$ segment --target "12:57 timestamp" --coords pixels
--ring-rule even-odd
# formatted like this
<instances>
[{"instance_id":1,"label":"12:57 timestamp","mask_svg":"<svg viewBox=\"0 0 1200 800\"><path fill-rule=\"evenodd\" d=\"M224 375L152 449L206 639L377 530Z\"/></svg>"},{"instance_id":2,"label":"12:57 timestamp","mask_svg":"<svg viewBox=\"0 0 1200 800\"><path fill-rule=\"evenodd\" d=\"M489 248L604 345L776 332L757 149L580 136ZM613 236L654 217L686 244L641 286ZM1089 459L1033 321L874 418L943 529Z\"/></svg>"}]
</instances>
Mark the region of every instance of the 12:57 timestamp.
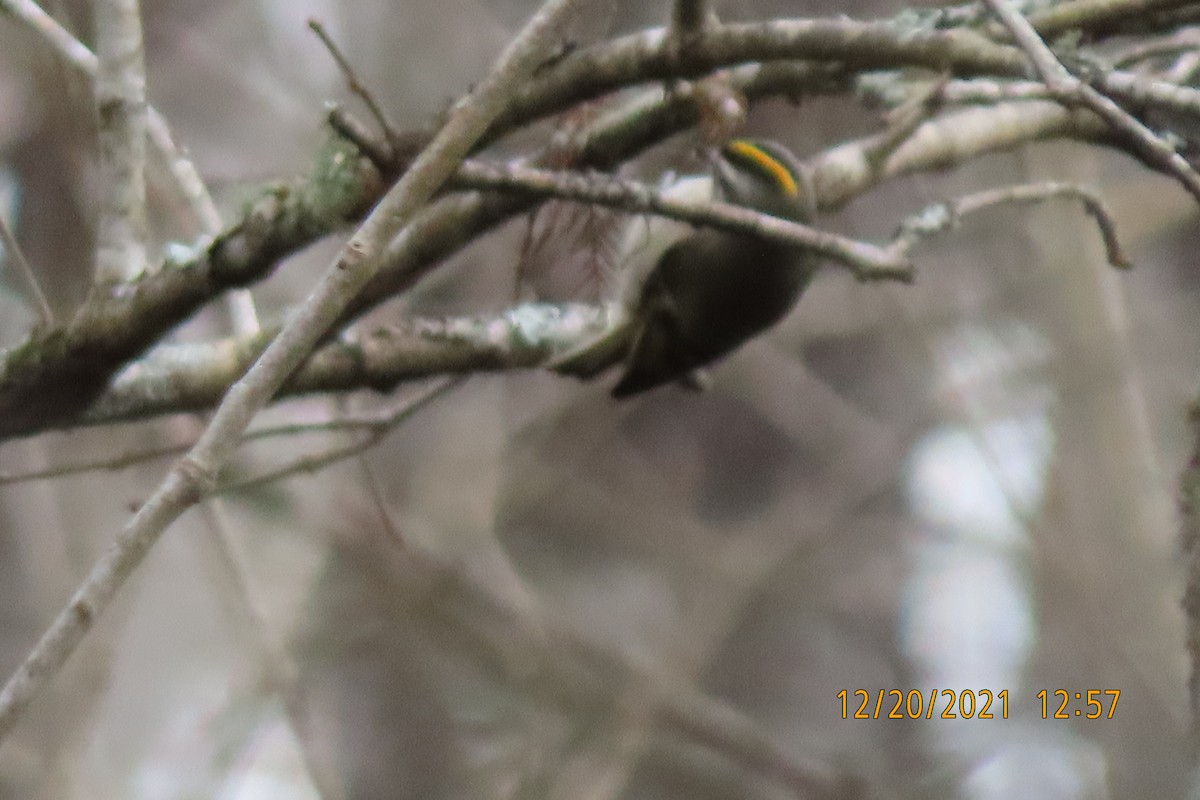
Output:
<instances>
[{"instance_id":1,"label":"12:57 timestamp","mask_svg":"<svg viewBox=\"0 0 1200 800\"><path fill-rule=\"evenodd\" d=\"M1102 717L1112 720L1121 693L1119 689L1103 690L1087 690L1083 692L1070 692L1066 690L1049 691L1042 688L1036 695L1040 702L1041 718L1046 719L1064 719L1077 718L1098 719Z\"/></svg>"}]
</instances>

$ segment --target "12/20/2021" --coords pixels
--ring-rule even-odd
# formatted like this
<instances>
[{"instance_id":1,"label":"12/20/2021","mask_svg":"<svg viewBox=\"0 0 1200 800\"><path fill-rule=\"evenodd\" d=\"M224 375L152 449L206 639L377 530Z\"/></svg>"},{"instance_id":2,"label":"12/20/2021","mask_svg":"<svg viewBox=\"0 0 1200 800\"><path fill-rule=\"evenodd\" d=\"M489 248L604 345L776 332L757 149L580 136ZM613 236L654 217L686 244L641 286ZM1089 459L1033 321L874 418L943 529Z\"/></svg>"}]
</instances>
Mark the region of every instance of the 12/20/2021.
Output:
<instances>
[{"instance_id":1,"label":"12/20/2021","mask_svg":"<svg viewBox=\"0 0 1200 800\"><path fill-rule=\"evenodd\" d=\"M864 689L849 691L842 689L836 695L840 703L840 714L843 719L994 719L1007 719L1009 710L1009 693L1007 689L996 692L987 689L969 690L932 689L927 692L914 689L905 692L897 689L887 690L881 689L874 693Z\"/></svg>"}]
</instances>

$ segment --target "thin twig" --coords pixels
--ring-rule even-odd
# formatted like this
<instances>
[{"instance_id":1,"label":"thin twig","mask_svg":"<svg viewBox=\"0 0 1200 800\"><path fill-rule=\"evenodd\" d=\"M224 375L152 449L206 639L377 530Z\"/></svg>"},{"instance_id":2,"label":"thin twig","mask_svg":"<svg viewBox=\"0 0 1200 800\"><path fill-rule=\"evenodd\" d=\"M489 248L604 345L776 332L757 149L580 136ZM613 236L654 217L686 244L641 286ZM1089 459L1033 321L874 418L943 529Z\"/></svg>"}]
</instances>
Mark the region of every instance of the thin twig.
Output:
<instances>
[{"instance_id":1,"label":"thin twig","mask_svg":"<svg viewBox=\"0 0 1200 800\"><path fill-rule=\"evenodd\" d=\"M340 106L334 104L329 107L326 118L331 128L337 133L352 143L368 159L381 175L393 174L398 169L394 149L389 141L382 141L368 130L364 124Z\"/></svg>"},{"instance_id":2,"label":"thin twig","mask_svg":"<svg viewBox=\"0 0 1200 800\"><path fill-rule=\"evenodd\" d=\"M306 454L290 461L285 465L245 479L220 485L214 490L214 494L221 495L244 491L302 474L312 474L341 461L357 456L378 444L384 437L382 432L372 431L358 441L334 446L314 454Z\"/></svg>"},{"instance_id":3,"label":"thin twig","mask_svg":"<svg viewBox=\"0 0 1200 800\"><path fill-rule=\"evenodd\" d=\"M315 435L325 435L338 432L371 431L394 426L413 400L406 397L382 408L364 412L349 413L309 422L293 422L267 426L248 431L241 439L240 446L263 439ZM40 469L17 472L0 472L0 487L96 472L115 472L145 463L185 453L195 444L194 440L129 451L115 455L59 464Z\"/></svg>"},{"instance_id":4,"label":"thin twig","mask_svg":"<svg viewBox=\"0 0 1200 800\"><path fill-rule=\"evenodd\" d=\"M365 457L364 453L360 452L356 455L356 460L363 477L363 482L371 502L374 507L382 528L397 546L405 546L405 538L389 512L385 494L375 471Z\"/></svg>"},{"instance_id":5,"label":"thin twig","mask_svg":"<svg viewBox=\"0 0 1200 800\"><path fill-rule=\"evenodd\" d=\"M582 0L548 0L503 52L489 75L452 110L446 123L405 174L376 207L302 305L246 374L230 389L197 444L172 469L126 526L0 691L0 742L8 735L34 697L53 678L168 526L214 488L218 470L231 454L254 415L266 404L377 270L383 245L405 226L444 183L530 75L558 37L561 26L583 4Z\"/></svg>"},{"instance_id":6,"label":"thin twig","mask_svg":"<svg viewBox=\"0 0 1200 800\"><path fill-rule=\"evenodd\" d=\"M860 280L893 280L911 282L914 270L911 260L877 247L798 223L764 214L739 206L718 202L689 202L669 197L644 185L604 175L545 170L513 164L496 165L469 160L461 165L454 183L469 188L517 191L617 208L636 213L653 213L685 221L758 236L812 250L850 268Z\"/></svg>"},{"instance_id":7,"label":"thin twig","mask_svg":"<svg viewBox=\"0 0 1200 800\"><path fill-rule=\"evenodd\" d=\"M149 141L157 157L162 161L178 192L185 202L193 219L205 237L217 237L224 227L213 197L193 162L187 158L175 142L165 119L152 107L148 107L148 131ZM253 296L249 289L237 288L226 293L224 304L230 316L234 331L243 335L251 335L260 331L261 327Z\"/></svg>"},{"instance_id":8,"label":"thin twig","mask_svg":"<svg viewBox=\"0 0 1200 800\"><path fill-rule=\"evenodd\" d=\"M921 125L933 118L944 102L943 92L949 81L950 76L946 75L911 95L905 102L894 108L887 114L885 120L887 125L884 131L864 145L864 152L869 162L877 169L881 167L891 155L910 139Z\"/></svg>"},{"instance_id":9,"label":"thin twig","mask_svg":"<svg viewBox=\"0 0 1200 800\"><path fill-rule=\"evenodd\" d=\"M1189 26L1164 36L1137 40L1113 55L1111 61L1112 65L1117 68L1126 68L1148 60L1178 55L1185 52L1194 51L1200 48L1200 28Z\"/></svg>"},{"instance_id":10,"label":"thin twig","mask_svg":"<svg viewBox=\"0 0 1200 800\"><path fill-rule=\"evenodd\" d=\"M361 80L347 58L319 20L311 17L308 21L308 26L320 40L342 73L350 91L361 99L383 132L389 143L393 143L399 138L396 130L371 92Z\"/></svg>"},{"instance_id":11,"label":"thin twig","mask_svg":"<svg viewBox=\"0 0 1200 800\"><path fill-rule=\"evenodd\" d=\"M15 237L6 223L1 213L0 215L0 241L8 261L15 269L25 283L34 305L43 324L50 325L55 324L55 317L42 288L32 267L24 255Z\"/></svg>"},{"instance_id":12,"label":"thin twig","mask_svg":"<svg viewBox=\"0 0 1200 800\"><path fill-rule=\"evenodd\" d=\"M116 471L152 461L182 454L188 450L192 443L181 443L127 452L118 455L60 464L39 469L18 472L0 473L0 487L102 471Z\"/></svg>"},{"instance_id":13,"label":"thin twig","mask_svg":"<svg viewBox=\"0 0 1200 800\"><path fill-rule=\"evenodd\" d=\"M366 428L367 434L358 441L333 447L316 454L310 454L297 458L278 468L236 482L220 485L215 491L220 494L241 491L270 483L302 473L312 473L345 459L360 455L383 440L391 430L434 400L467 381L467 376L455 376L438 381L427 389L392 409L386 416L380 415L372 424L360 426Z\"/></svg>"},{"instance_id":14,"label":"thin twig","mask_svg":"<svg viewBox=\"0 0 1200 800\"><path fill-rule=\"evenodd\" d=\"M1116 232L1115 223L1100 198L1092 192L1075 184L1056 182L1043 182L993 189L967 195L954 200L932 205L905 220L890 249L896 249L906 253L920 240L955 227L962 218L1000 205L1036 203L1066 197L1080 201L1089 215L1095 220L1104 243L1109 264L1120 269L1130 269L1132 263L1121 246Z\"/></svg>"},{"instance_id":15,"label":"thin twig","mask_svg":"<svg viewBox=\"0 0 1200 800\"><path fill-rule=\"evenodd\" d=\"M90 78L95 79L98 67L95 54L83 44L32 0L0 0L0 11L4 11L25 25L50 45L67 63L81 71Z\"/></svg>"},{"instance_id":16,"label":"thin twig","mask_svg":"<svg viewBox=\"0 0 1200 800\"><path fill-rule=\"evenodd\" d=\"M314 755L315 745L312 740L312 728L298 675L298 667L278 634L272 627L262 602L252 589L248 571L231 530L231 523L220 498L212 498L200 507L208 536L206 540L216 568L229 586L237 607L234 622L245 642L254 652L267 684L283 704L289 724L300 747L300 759L307 775L321 800L340 800L345 797L337 776L331 774Z\"/></svg>"},{"instance_id":17,"label":"thin twig","mask_svg":"<svg viewBox=\"0 0 1200 800\"><path fill-rule=\"evenodd\" d=\"M1026 54L1032 63L1035 70L1053 91L1063 91L1067 86L1066 82L1070 75L1069 71L1059 61L1026 18L1006 0L984 0L989 8L1012 35L1016 43Z\"/></svg>"}]
</instances>

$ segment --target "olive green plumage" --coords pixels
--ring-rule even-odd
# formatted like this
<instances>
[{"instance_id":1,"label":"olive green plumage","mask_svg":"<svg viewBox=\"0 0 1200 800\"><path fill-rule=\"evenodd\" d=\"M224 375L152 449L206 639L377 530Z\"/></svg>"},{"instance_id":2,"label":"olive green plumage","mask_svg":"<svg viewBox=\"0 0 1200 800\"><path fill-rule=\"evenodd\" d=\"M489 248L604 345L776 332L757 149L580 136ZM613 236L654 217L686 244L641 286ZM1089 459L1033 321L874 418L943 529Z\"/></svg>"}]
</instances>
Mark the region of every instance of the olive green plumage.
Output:
<instances>
[{"instance_id":1,"label":"olive green plumage","mask_svg":"<svg viewBox=\"0 0 1200 800\"><path fill-rule=\"evenodd\" d=\"M756 237L705 229L694 233L667 250L646 279L633 310L632 337L622 377L612 390L613 397L624 398L682 378L696 369L717 360L782 319L802 294L813 274L813 259L797 249ZM725 201L797 221L810 220L812 199L798 161L787 151L775 143L735 140L724 147L714 162L715 195Z\"/></svg>"},{"instance_id":2,"label":"olive green plumage","mask_svg":"<svg viewBox=\"0 0 1200 800\"><path fill-rule=\"evenodd\" d=\"M697 369L716 361L782 319L804 291L817 265L812 255L774 241L712 229L700 229L677 242L660 257L632 298L624 322L559 365L561 371L586 377L624 355L624 373L612 390L613 397L623 398L689 377ZM773 142L739 139L727 143L713 159L713 186L715 198L795 221L806 222L813 217L813 198L803 166L788 150Z\"/></svg>"}]
</instances>

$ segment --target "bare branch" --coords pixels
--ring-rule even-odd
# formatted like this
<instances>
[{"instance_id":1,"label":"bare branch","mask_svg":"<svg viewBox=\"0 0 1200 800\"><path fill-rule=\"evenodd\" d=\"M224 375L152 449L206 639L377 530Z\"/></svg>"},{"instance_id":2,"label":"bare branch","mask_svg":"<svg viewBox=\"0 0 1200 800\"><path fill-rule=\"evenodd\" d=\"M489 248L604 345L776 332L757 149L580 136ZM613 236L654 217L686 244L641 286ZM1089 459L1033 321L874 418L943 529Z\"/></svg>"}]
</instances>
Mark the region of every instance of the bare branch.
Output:
<instances>
[{"instance_id":1,"label":"bare branch","mask_svg":"<svg viewBox=\"0 0 1200 800\"><path fill-rule=\"evenodd\" d=\"M389 143L394 143L398 134L374 96L360 79L353 67L321 23L315 19L309 19L308 25L325 47L345 78L350 91L361 99L385 135Z\"/></svg>"},{"instance_id":2,"label":"bare branch","mask_svg":"<svg viewBox=\"0 0 1200 800\"><path fill-rule=\"evenodd\" d=\"M274 424L247 431L239 445L246 445L263 439L312 435L325 435L342 432L362 432L371 433L382 428L394 427L410 409L412 402L407 396L389 403L381 408L353 413L339 414L320 420ZM160 446L126 451L119 454L62 463L43 468L16 472L0 472L0 487L96 472L111 472L186 453L196 442L194 436L188 441Z\"/></svg>"},{"instance_id":3,"label":"bare branch","mask_svg":"<svg viewBox=\"0 0 1200 800\"><path fill-rule=\"evenodd\" d=\"M2 215L0 215L0 241L7 259L16 270L25 284L41 321L45 325L54 325L55 317L42 288L32 267L29 263Z\"/></svg>"},{"instance_id":4,"label":"bare branch","mask_svg":"<svg viewBox=\"0 0 1200 800\"><path fill-rule=\"evenodd\" d=\"M50 45L66 62L93 80L97 76L98 64L94 54L32 0L0 0L0 11L5 12L24 24Z\"/></svg>"},{"instance_id":5,"label":"bare branch","mask_svg":"<svg viewBox=\"0 0 1200 800\"><path fill-rule=\"evenodd\" d=\"M1099 197L1089 190L1073 184L1057 182L1044 182L988 190L930 206L902 223L892 247L906 253L922 239L952 229L963 218L999 205L1037 203L1065 197L1080 201L1089 215L1095 220L1103 239L1109 264L1118 269L1130 269L1132 264L1119 242L1114 221Z\"/></svg>"},{"instance_id":6,"label":"bare branch","mask_svg":"<svg viewBox=\"0 0 1200 800\"><path fill-rule=\"evenodd\" d=\"M371 162L381 175L385 175L395 170L397 164L390 138L395 135L384 133L389 139L382 141L361 122L338 105L334 104L329 108L326 118L331 128L341 136L353 144Z\"/></svg>"},{"instance_id":7,"label":"bare branch","mask_svg":"<svg viewBox=\"0 0 1200 800\"><path fill-rule=\"evenodd\" d=\"M252 589L247 569L231 530L231 523L220 498L212 498L200 506L208 536L204 541L220 576L229 586L236 609L231 613L238 631L249 648L256 656L267 685L280 699L298 744L302 763L309 778L322 800L335 800L344 796L334 775L330 775L313 757L312 728L303 699L297 666L277 632L272 629L262 603Z\"/></svg>"},{"instance_id":8,"label":"bare branch","mask_svg":"<svg viewBox=\"0 0 1200 800\"><path fill-rule=\"evenodd\" d=\"M1118 68L1126 68L1134 66L1143 61L1177 55L1200 49L1200 29L1188 27L1161 37L1151 37L1135 41L1117 51L1112 58L1113 65Z\"/></svg>"},{"instance_id":9,"label":"bare branch","mask_svg":"<svg viewBox=\"0 0 1200 800\"><path fill-rule=\"evenodd\" d=\"M414 397L407 398L384 414L376 414L370 422L357 427L366 434L357 441L339 445L318 453L305 455L294 459L280 467L239 481L219 485L214 491L219 494L233 493L268 484L303 473L313 473L346 459L359 456L382 441L393 429L434 400L465 383L466 375L441 379ZM391 528L391 522L389 518L386 523Z\"/></svg>"},{"instance_id":10,"label":"bare branch","mask_svg":"<svg viewBox=\"0 0 1200 800\"><path fill-rule=\"evenodd\" d=\"M944 102L944 90L949 80L947 75L912 94L888 113L885 119L887 126L882 133L864 143L864 150L870 162L878 167L882 166L888 157L894 153L913 136L921 125L933 118Z\"/></svg>"},{"instance_id":11,"label":"bare branch","mask_svg":"<svg viewBox=\"0 0 1200 800\"><path fill-rule=\"evenodd\" d=\"M483 189L514 191L611 207L635 213L653 213L685 221L758 236L818 252L849 268L861 280L894 280L910 283L914 274L911 261L868 244L730 204L718 202L689 202L668 197L643 185L606 176L544 170L512 164L498 166L471 160L460 167L456 180L465 186Z\"/></svg>"}]
</instances>

